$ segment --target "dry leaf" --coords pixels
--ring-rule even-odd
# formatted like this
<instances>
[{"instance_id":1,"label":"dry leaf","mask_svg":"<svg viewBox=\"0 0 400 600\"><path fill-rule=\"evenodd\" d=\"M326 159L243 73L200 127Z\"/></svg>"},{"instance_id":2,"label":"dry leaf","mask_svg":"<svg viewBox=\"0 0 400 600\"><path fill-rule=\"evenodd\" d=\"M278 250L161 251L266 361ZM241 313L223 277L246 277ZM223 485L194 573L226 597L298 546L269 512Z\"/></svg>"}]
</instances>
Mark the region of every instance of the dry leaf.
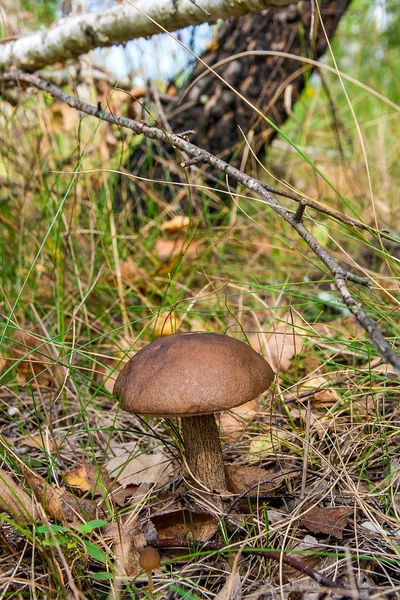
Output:
<instances>
[{"instance_id":1,"label":"dry leaf","mask_svg":"<svg viewBox=\"0 0 400 600\"><path fill-rule=\"evenodd\" d=\"M7 368L17 363L15 369L17 373L17 381L19 385L23 385L33 379L38 386L51 387L54 382L60 383L62 380L62 367L56 364L56 359L54 356L54 351L49 344L34 332L18 330L11 335L14 341L11 347L7 364Z\"/></svg>"},{"instance_id":2,"label":"dry leaf","mask_svg":"<svg viewBox=\"0 0 400 600\"><path fill-rule=\"evenodd\" d=\"M23 489L21 485L13 481L6 471L0 468L0 512L3 512L9 515L11 519L21 525L30 524L37 519L38 515L33 501Z\"/></svg>"},{"instance_id":3,"label":"dry leaf","mask_svg":"<svg viewBox=\"0 0 400 600\"><path fill-rule=\"evenodd\" d=\"M214 600L242 600L242 585L239 573L235 572L230 574L221 590L219 592L214 598Z\"/></svg>"},{"instance_id":4,"label":"dry leaf","mask_svg":"<svg viewBox=\"0 0 400 600\"><path fill-rule=\"evenodd\" d=\"M251 345L257 352L261 353L270 364L274 371L286 371L289 367L293 358L300 353L306 333L304 331L304 323L297 314L287 310L279 320L273 320L271 325L268 326L269 331L272 327L273 333L262 335L258 333L249 333L248 338Z\"/></svg>"},{"instance_id":5,"label":"dry leaf","mask_svg":"<svg viewBox=\"0 0 400 600\"><path fill-rule=\"evenodd\" d=\"M253 421L259 413L260 407L259 399L255 399L229 411L225 411L219 415L220 431L222 436L229 441L235 441L239 438L249 425L249 421Z\"/></svg>"},{"instance_id":6,"label":"dry leaf","mask_svg":"<svg viewBox=\"0 0 400 600\"><path fill-rule=\"evenodd\" d=\"M262 494L266 494L270 493L281 485L283 479L279 477L277 472L273 469L265 469L255 466L231 465L226 465L225 469L227 480L228 490L235 494L239 494L243 492L259 482L263 481L270 478L274 478L272 482L262 484L258 487L253 489L250 493L254 495L258 493Z\"/></svg>"},{"instance_id":7,"label":"dry leaf","mask_svg":"<svg viewBox=\"0 0 400 600\"><path fill-rule=\"evenodd\" d=\"M152 484L161 484L167 481L173 473L173 468L170 461L162 452L141 454L132 458L132 451L120 448L114 448L114 452L118 455L108 461L105 466L110 475L116 478L119 483L124 487L131 485L139 485L143 483Z\"/></svg>"},{"instance_id":8,"label":"dry leaf","mask_svg":"<svg viewBox=\"0 0 400 600\"><path fill-rule=\"evenodd\" d=\"M93 502L85 499L79 499L74 496L63 487L57 487L53 484L49 484L41 477L24 468L23 473L25 478L35 495L38 501L43 507L48 516L62 522L71 522L85 520L90 520L96 516L96 507Z\"/></svg>"},{"instance_id":9,"label":"dry leaf","mask_svg":"<svg viewBox=\"0 0 400 600\"><path fill-rule=\"evenodd\" d=\"M85 462L81 465L72 468L65 472L64 477L67 483L72 487L77 488L83 492L89 491L94 489L98 480L98 473L96 474L93 469L89 464Z\"/></svg>"},{"instance_id":10,"label":"dry leaf","mask_svg":"<svg viewBox=\"0 0 400 600\"><path fill-rule=\"evenodd\" d=\"M309 377L298 389L298 393L301 394L305 392L313 392L312 396L310 396L312 405L316 407L334 403L340 400L340 397L335 388L330 386L330 380L328 376L321 374Z\"/></svg>"},{"instance_id":11,"label":"dry leaf","mask_svg":"<svg viewBox=\"0 0 400 600\"><path fill-rule=\"evenodd\" d=\"M289 367L292 360L301 350L304 338L304 332L300 335L296 330L297 327L304 326L303 321L295 314L291 312L287 312L278 323L273 322L272 326L274 331L268 338L268 348L265 349L265 357L270 363L272 367L275 371L286 371Z\"/></svg>"},{"instance_id":12,"label":"dry leaf","mask_svg":"<svg viewBox=\"0 0 400 600\"><path fill-rule=\"evenodd\" d=\"M158 533L158 539L165 539L173 538L205 541L211 538L215 534L218 529L218 522L211 514L203 512L197 512L184 509L180 510L170 510L151 517L151 520Z\"/></svg>"},{"instance_id":13,"label":"dry leaf","mask_svg":"<svg viewBox=\"0 0 400 600\"><path fill-rule=\"evenodd\" d=\"M164 222L161 226L161 230L170 233L175 233L179 231L186 231L190 225L192 226L196 224L188 218L190 217L178 215L168 221Z\"/></svg>"},{"instance_id":14,"label":"dry leaf","mask_svg":"<svg viewBox=\"0 0 400 600\"><path fill-rule=\"evenodd\" d=\"M339 426L338 420L328 412L325 415L315 414L311 411L310 416L310 431L311 435L317 434L322 439L330 429L334 427L337 433ZM308 417L306 408L296 408L291 408L289 412L294 421L299 421L306 422Z\"/></svg>"},{"instance_id":15,"label":"dry leaf","mask_svg":"<svg viewBox=\"0 0 400 600\"><path fill-rule=\"evenodd\" d=\"M44 452L51 453L55 453L58 449L58 444L53 438L49 438L45 433L40 434L23 438L20 442L20 446L26 446L39 449Z\"/></svg>"},{"instance_id":16,"label":"dry leaf","mask_svg":"<svg viewBox=\"0 0 400 600\"><path fill-rule=\"evenodd\" d=\"M112 500L117 506L124 507L128 498L136 497L137 491L140 487L135 485L129 485L125 487L121 486L122 485L117 485L111 492L109 496Z\"/></svg>"},{"instance_id":17,"label":"dry leaf","mask_svg":"<svg viewBox=\"0 0 400 600\"><path fill-rule=\"evenodd\" d=\"M177 326L179 323L179 319L174 311L170 311L157 315L153 324L154 337L159 337L169 335L177 332Z\"/></svg>"},{"instance_id":18,"label":"dry leaf","mask_svg":"<svg viewBox=\"0 0 400 600\"><path fill-rule=\"evenodd\" d=\"M126 283L135 283L139 281L143 281L147 279L148 275L146 271L137 265L137 264L130 255L126 260L121 263L120 268L120 272L122 281Z\"/></svg>"},{"instance_id":19,"label":"dry leaf","mask_svg":"<svg viewBox=\"0 0 400 600\"><path fill-rule=\"evenodd\" d=\"M321 508L315 507L309 511L300 518L300 522L305 528L314 533L322 533L330 535L338 539L343 539L343 530L346 526L348 522L347 517L351 514L352 510L348 507L342 506L334 507Z\"/></svg>"},{"instance_id":20,"label":"dry leaf","mask_svg":"<svg viewBox=\"0 0 400 600\"><path fill-rule=\"evenodd\" d=\"M269 456L275 456L277 450L280 448L282 440L290 439L291 435L289 431L277 429L272 434L256 436L252 439L249 445L249 452L246 457L246 462L252 463L264 460Z\"/></svg>"},{"instance_id":21,"label":"dry leaf","mask_svg":"<svg viewBox=\"0 0 400 600\"><path fill-rule=\"evenodd\" d=\"M139 551L147 545L145 535L137 528L136 524L129 524L122 521L109 524L104 532L104 536L111 537L111 542L113 546L113 551L115 558L115 567L119 575L123 575L131 577L137 576L141 570L139 563Z\"/></svg>"},{"instance_id":22,"label":"dry leaf","mask_svg":"<svg viewBox=\"0 0 400 600\"><path fill-rule=\"evenodd\" d=\"M200 243L195 240L188 240L183 237L179 237L179 238L172 240L159 239L156 243L155 248L155 255L160 262L168 261L182 254L187 258L195 258L200 255L201 247Z\"/></svg>"},{"instance_id":23,"label":"dry leaf","mask_svg":"<svg viewBox=\"0 0 400 600\"><path fill-rule=\"evenodd\" d=\"M294 545L292 549L295 553L296 559L302 562L303 564L312 568L322 561L324 559L319 554L321 547L317 540L313 537L307 534L302 541ZM290 566L286 564L282 564L282 572L284 577L284 581L287 582L293 581L304 577L304 574ZM315 551L315 554L311 554L310 551Z\"/></svg>"}]
</instances>

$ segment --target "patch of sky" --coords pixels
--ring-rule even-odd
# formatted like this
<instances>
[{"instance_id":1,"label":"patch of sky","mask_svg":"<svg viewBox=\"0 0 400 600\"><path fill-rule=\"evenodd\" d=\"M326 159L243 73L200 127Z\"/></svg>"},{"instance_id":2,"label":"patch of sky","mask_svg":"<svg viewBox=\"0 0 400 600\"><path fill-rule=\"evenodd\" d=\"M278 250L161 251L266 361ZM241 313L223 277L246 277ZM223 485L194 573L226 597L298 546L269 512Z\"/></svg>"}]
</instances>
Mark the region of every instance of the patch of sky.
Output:
<instances>
[{"instance_id":1,"label":"patch of sky","mask_svg":"<svg viewBox=\"0 0 400 600\"><path fill-rule=\"evenodd\" d=\"M201 54L212 37L212 28L206 23L195 27L187 27L170 35L162 33L147 39L141 38L131 41L124 45L114 46L108 49L98 49L92 53L93 58L95 63L103 66L117 77L130 77L133 83L139 85L143 84L149 79L161 82L166 82L184 74L191 69L195 61L193 55L178 42L181 42L196 54Z\"/></svg>"}]
</instances>

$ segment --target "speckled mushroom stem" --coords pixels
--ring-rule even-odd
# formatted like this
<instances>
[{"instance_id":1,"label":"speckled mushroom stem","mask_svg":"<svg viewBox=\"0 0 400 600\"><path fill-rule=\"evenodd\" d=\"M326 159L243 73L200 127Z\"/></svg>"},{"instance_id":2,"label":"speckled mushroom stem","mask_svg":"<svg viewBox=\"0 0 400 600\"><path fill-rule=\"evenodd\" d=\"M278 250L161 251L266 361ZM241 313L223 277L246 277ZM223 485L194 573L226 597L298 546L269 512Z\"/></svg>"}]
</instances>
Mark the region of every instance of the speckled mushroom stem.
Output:
<instances>
[{"instance_id":1,"label":"speckled mushroom stem","mask_svg":"<svg viewBox=\"0 0 400 600\"><path fill-rule=\"evenodd\" d=\"M206 415L186 417L181 417L182 428L182 432L185 448L186 459L191 472L206 488L213 492L220 492L227 489L223 458L222 449L219 434L214 415Z\"/></svg>"}]
</instances>

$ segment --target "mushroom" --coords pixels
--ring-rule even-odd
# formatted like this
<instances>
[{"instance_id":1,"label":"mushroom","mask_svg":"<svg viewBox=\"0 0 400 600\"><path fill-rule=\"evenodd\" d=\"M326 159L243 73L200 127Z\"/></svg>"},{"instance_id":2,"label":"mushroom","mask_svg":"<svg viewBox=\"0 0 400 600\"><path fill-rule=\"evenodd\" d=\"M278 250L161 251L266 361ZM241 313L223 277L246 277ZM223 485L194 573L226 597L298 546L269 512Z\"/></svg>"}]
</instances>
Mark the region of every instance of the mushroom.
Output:
<instances>
[{"instance_id":1,"label":"mushroom","mask_svg":"<svg viewBox=\"0 0 400 600\"><path fill-rule=\"evenodd\" d=\"M153 591L154 589L152 577L152 571L156 569L160 566L160 554L156 549L151 546L147 546L140 552L139 563L141 568L147 571L148 581L148 587L149 597L153 599Z\"/></svg>"},{"instance_id":2,"label":"mushroom","mask_svg":"<svg viewBox=\"0 0 400 600\"><path fill-rule=\"evenodd\" d=\"M132 413L150 416L181 417L182 433L187 464L194 477L210 491L220 492L227 489L222 450L214 413L234 408L256 398L272 384L274 373L267 361L245 343L226 335L211 333L179 333L163 337L146 346L127 362L115 382L114 393L121 401L121 409Z\"/></svg>"}]
</instances>

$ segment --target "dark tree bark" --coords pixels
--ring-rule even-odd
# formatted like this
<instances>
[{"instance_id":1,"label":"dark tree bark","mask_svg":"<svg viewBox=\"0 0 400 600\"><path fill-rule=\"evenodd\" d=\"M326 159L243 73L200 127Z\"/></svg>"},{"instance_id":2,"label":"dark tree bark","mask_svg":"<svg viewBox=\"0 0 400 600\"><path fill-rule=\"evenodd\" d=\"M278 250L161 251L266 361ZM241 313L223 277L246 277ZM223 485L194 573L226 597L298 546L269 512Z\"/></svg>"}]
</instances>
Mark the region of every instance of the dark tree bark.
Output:
<instances>
[{"instance_id":1,"label":"dark tree bark","mask_svg":"<svg viewBox=\"0 0 400 600\"><path fill-rule=\"evenodd\" d=\"M228 88L213 74L209 72L191 87L196 78L207 69L198 61L188 82L179 92L177 101L164 110L172 131L176 133L192 129L196 132L190 140L238 166L242 154L237 152L238 143L244 143L239 127L247 135L252 132L251 140L252 150L261 157L275 134L275 130L236 94ZM313 0L305 0L301 3L277 10L269 9L258 14L245 16L226 23L201 59L211 66L222 60L244 51L265 50L282 51L315 59L321 58L327 48L327 42L316 11L315 15L315 34L309 38L313 20L312 13ZM261 56L249 55L226 63L217 69L218 73L242 95L279 126L283 124L302 91L310 73L310 67L298 61L278 56ZM350 4L350 0L321 0L320 7L323 22L329 39L333 36L341 18ZM162 167L174 152L169 146L162 149L153 147L151 151L154 162L153 178L158 179L162 176ZM143 153L149 145L147 141L133 153L128 171L140 175L140 166L143 162ZM185 176L176 165L170 174L174 180L185 181ZM207 179L212 181L212 174L208 173Z\"/></svg>"}]
</instances>

